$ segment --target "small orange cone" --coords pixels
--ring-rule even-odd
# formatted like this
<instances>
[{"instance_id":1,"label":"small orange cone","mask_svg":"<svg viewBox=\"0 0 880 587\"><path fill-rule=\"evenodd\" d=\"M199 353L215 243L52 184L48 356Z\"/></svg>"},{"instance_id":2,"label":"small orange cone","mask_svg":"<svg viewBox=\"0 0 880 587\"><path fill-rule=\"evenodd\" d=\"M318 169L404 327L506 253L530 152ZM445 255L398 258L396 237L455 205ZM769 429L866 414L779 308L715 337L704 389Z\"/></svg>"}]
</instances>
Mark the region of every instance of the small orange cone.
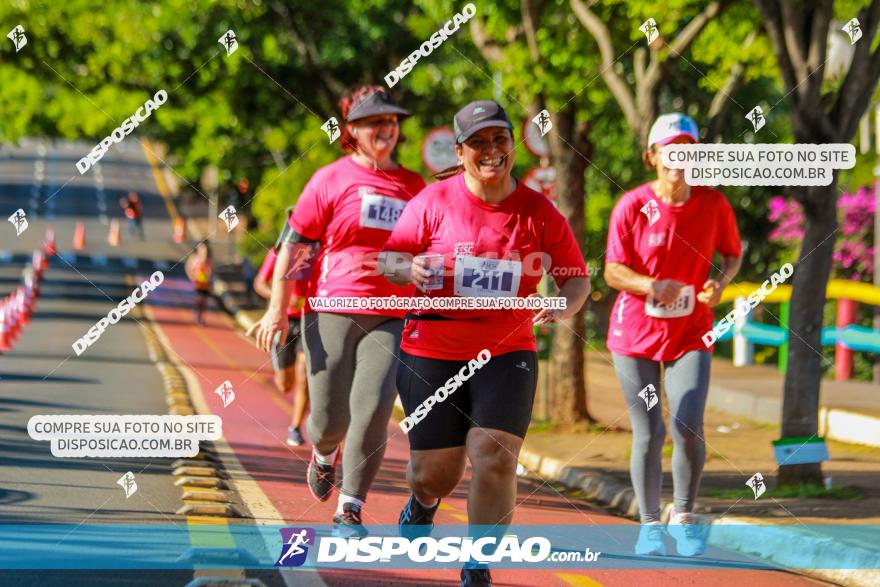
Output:
<instances>
[{"instance_id":1,"label":"small orange cone","mask_svg":"<svg viewBox=\"0 0 880 587\"><path fill-rule=\"evenodd\" d=\"M0 352L3 352L13 350L11 339L8 326L9 318L6 300L0 302Z\"/></svg>"},{"instance_id":2,"label":"small orange cone","mask_svg":"<svg viewBox=\"0 0 880 587\"><path fill-rule=\"evenodd\" d=\"M20 310L20 317L22 326L27 325L30 319L29 301L24 287L20 286L17 291L16 297L18 306Z\"/></svg>"},{"instance_id":3,"label":"small orange cone","mask_svg":"<svg viewBox=\"0 0 880 587\"><path fill-rule=\"evenodd\" d=\"M9 313L9 332L12 342L17 340L21 329L21 325L19 319L19 309L17 306L17 298L12 294L10 294L7 299L6 307Z\"/></svg>"},{"instance_id":4,"label":"small orange cone","mask_svg":"<svg viewBox=\"0 0 880 587\"><path fill-rule=\"evenodd\" d=\"M108 235L108 244L114 247L118 247L120 243L120 228L118 220L115 219L111 221L109 234Z\"/></svg>"},{"instance_id":5,"label":"small orange cone","mask_svg":"<svg viewBox=\"0 0 880 587\"><path fill-rule=\"evenodd\" d=\"M46 240L44 244L44 250L47 255L53 255L56 253L55 242L55 237L54 228L48 227L46 231Z\"/></svg>"},{"instance_id":6,"label":"small orange cone","mask_svg":"<svg viewBox=\"0 0 880 587\"><path fill-rule=\"evenodd\" d=\"M185 239L185 218L178 216L174 221L174 227L173 238L175 243L183 243Z\"/></svg>"},{"instance_id":7,"label":"small orange cone","mask_svg":"<svg viewBox=\"0 0 880 587\"><path fill-rule=\"evenodd\" d=\"M84 224L81 222L77 222L73 241L73 246L75 250L80 251L84 250L86 246L86 240Z\"/></svg>"}]
</instances>

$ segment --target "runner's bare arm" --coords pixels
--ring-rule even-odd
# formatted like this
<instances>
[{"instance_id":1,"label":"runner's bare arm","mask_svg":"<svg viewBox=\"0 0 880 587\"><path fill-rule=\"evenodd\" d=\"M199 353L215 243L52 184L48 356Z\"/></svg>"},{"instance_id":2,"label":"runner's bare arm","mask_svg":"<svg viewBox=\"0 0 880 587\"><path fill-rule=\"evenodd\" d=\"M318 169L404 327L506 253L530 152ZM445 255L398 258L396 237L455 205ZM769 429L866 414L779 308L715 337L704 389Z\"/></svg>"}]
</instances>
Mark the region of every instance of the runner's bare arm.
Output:
<instances>
[{"instance_id":1,"label":"runner's bare arm","mask_svg":"<svg viewBox=\"0 0 880 587\"><path fill-rule=\"evenodd\" d=\"M421 287L427 282L430 277L429 271L423 266L424 260L417 258L413 258L412 254L390 251L384 251L379 255L378 266L379 272L385 276L391 282L398 285L405 285L411 283Z\"/></svg>"},{"instance_id":2,"label":"runner's bare arm","mask_svg":"<svg viewBox=\"0 0 880 587\"><path fill-rule=\"evenodd\" d=\"M626 265L619 263L607 263L604 272L605 281L611 287L620 291L625 291L637 295L652 295L662 303L672 303L678 295L683 283L675 280L667 279L659 280L636 272Z\"/></svg>"},{"instance_id":3,"label":"runner's bare arm","mask_svg":"<svg viewBox=\"0 0 880 587\"><path fill-rule=\"evenodd\" d=\"M712 307L716 306L720 302L723 291L732 281L734 277L738 274L742 264L742 257L724 256L722 259L722 268L718 277L708 279L703 285L703 290L697 296L697 300Z\"/></svg>"},{"instance_id":4,"label":"runner's bare arm","mask_svg":"<svg viewBox=\"0 0 880 587\"><path fill-rule=\"evenodd\" d=\"M543 309L537 313L533 319L533 324L540 324L569 318L580 311L588 296L591 290L591 285L588 277L575 277L567 280L559 290L558 297L564 297L566 300L566 308L563 310L553 310Z\"/></svg>"},{"instance_id":5,"label":"runner's bare arm","mask_svg":"<svg viewBox=\"0 0 880 587\"><path fill-rule=\"evenodd\" d=\"M292 249L306 245L286 244L280 247L274 270L271 294L269 305L262 318L251 326L245 335L249 336L254 335L256 346L266 352L270 351L275 337L280 333L280 340L284 340L288 329L286 311L293 289L293 282L286 278Z\"/></svg>"}]
</instances>

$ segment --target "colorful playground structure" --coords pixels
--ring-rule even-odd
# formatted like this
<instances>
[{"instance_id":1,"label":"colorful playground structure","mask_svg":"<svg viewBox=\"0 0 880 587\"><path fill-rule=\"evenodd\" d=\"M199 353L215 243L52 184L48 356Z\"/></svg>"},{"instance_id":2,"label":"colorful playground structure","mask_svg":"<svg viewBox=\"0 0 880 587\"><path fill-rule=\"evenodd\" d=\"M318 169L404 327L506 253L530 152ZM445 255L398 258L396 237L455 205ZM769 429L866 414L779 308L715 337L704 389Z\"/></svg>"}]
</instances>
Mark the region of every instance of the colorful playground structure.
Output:
<instances>
[{"instance_id":1,"label":"colorful playground structure","mask_svg":"<svg viewBox=\"0 0 880 587\"><path fill-rule=\"evenodd\" d=\"M854 324L859 303L880 306L880 288L866 283L843 280L829 280L826 292L827 299L837 300L837 313L836 326L822 328L822 346L835 345L835 380L842 381L851 379L853 370L853 351L880 353L880 331ZM779 370L784 373L787 368L787 359L789 304L792 289L790 285L779 285L762 303L779 303L780 307L777 326L750 321L751 314L737 318L734 327L717 339L722 341L733 339L733 365L742 366L753 364L754 345L779 347ZM729 285L722 294L722 303L746 304L746 297L752 292L760 288L760 284L744 282Z\"/></svg>"}]
</instances>

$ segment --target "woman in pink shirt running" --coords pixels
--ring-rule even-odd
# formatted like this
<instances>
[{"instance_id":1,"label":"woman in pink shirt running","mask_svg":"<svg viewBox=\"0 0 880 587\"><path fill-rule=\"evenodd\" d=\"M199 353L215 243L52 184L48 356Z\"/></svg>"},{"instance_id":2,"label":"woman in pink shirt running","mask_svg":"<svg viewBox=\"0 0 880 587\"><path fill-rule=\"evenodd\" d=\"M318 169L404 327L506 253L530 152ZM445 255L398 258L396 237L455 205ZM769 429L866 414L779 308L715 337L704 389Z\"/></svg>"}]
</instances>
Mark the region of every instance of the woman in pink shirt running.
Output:
<instances>
[{"instance_id":1,"label":"woman in pink shirt running","mask_svg":"<svg viewBox=\"0 0 880 587\"><path fill-rule=\"evenodd\" d=\"M533 325L572 317L585 302L590 286L582 253L567 222L548 199L512 177L515 144L511 124L503 108L493 101L476 101L455 114L456 152L461 163L453 176L429 186L409 203L384 248L382 270L393 283L413 283L429 297L492 298L524 298L533 295L545 271L556 276L560 296L567 300L567 308L534 310L434 309L408 314L401 347L402 365L398 370L397 386L407 417L402 427L408 434L411 449L407 476L412 493L399 518L402 533L423 532L432 525L440 500L450 494L461 480L468 459L473 469L468 499L468 523L502 535L515 510L517 458L529 424L537 379L537 356ZM462 572L462 586L489 585L491 579L485 566L468 562ZM425 255L432 255L442 270L430 265Z\"/></svg>"},{"instance_id":2,"label":"woman in pink shirt running","mask_svg":"<svg viewBox=\"0 0 880 587\"><path fill-rule=\"evenodd\" d=\"M712 354L700 338L713 327L712 308L720 302L722 292L738 272L741 262L741 246L734 213L724 194L712 188L687 185L683 170L665 168L660 157L660 149L667 144L700 142L696 123L686 115L676 113L660 116L650 130L645 162L657 171L657 179L624 194L614 208L609 229L605 274L607 285L621 291L612 310L607 341L627 403L633 434L630 469L642 524L635 553L649 555L666 554L661 522L660 497L662 478L662 451L665 435L661 398L661 374L670 412L673 444L672 471L674 490L674 509L667 529L676 541L679 555L696 556L705 552L705 533L693 512L705 457L703 421ZM711 262L716 251L722 258L720 269Z\"/></svg>"},{"instance_id":3,"label":"woman in pink shirt running","mask_svg":"<svg viewBox=\"0 0 880 587\"><path fill-rule=\"evenodd\" d=\"M339 140L345 150L354 152L317 171L302 192L291 217L285 243L278 252L269 310L247 333L256 335L258 347L269 352L274 339L284 340L287 327L286 310L292 289L292 281L305 278L308 268L320 266L320 273L309 280L309 297L303 310L302 329L307 362L310 410L306 428L314 449L307 473L308 486L314 497L322 502L330 498L336 485L336 466L342 454L343 475L334 523L337 536L366 535L361 514L369 489L382 463L386 441L386 429L393 407L403 311L367 308L339 309L313 306L309 300L344 297L411 296L412 287L391 285L376 270L376 258L409 200L426 185L421 177L397 164L392 157L400 135L399 120L410 113L396 105L381 86L363 87L341 101L340 110L346 122ZM338 448L345 438L344 452ZM319 247L317 259L310 258Z\"/></svg>"}]
</instances>

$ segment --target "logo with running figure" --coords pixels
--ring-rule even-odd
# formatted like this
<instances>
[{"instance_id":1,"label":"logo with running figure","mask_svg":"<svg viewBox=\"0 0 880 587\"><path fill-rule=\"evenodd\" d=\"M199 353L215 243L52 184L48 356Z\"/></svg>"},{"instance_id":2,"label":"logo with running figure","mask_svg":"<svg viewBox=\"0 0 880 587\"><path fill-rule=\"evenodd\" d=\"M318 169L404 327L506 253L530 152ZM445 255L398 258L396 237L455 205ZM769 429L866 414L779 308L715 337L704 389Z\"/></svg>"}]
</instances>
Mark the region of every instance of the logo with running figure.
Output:
<instances>
[{"instance_id":1,"label":"logo with running figure","mask_svg":"<svg viewBox=\"0 0 880 587\"><path fill-rule=\"evenodd\" d=\"M756 472L745 484L753 490L754 495L754 499L757 500L766 490L766 486L764 482L764 478L760 472Z\"/></svg>"},{"instance_id":2,"label":"logo with running figure","mask_svg":"<svg viewBox=\"0 0 880 587\"><path fill-rule=\"evenodd\" d=\"M122 477L117 480L117 484L121 486L127 499L133 495L138 489L134 474L131 471L127 471Z\"/></svg>"},{"instance_id":3,"label":"logo with running figure","mask_svg":"<svg viewBox=\"0 0 880 587\"><path fill-rule=\"evenodd\" d=\"M230 205L220 213L217 217L225 222L227 228L227 232L230 232L238 225L239 221L237 217L237 212L234 206Z\"/></svg>"},{"instance_id":4,"label":"logo with running figure","mask_svg":"<svg viewBox=\"0 0 880 587\"><path fill-rule=\"evenodd\" d=\"M646 203L640 210L645 215L648 220L650 227L659 220L660 216L660 212L659 207L655 200L652 199Z\"/></svg>"},{"instance_id":5,"label":"logo with running figure","mask_svg":"<svg viewBox=\"0 0 880 587\"><path fill-rule=\"evenodd\" d=\"M231 382L228 379L215 389L215 394L221 398L224 408L228 407L235 399L235 394Z\"/></svg>"},{"instance_id":6,"label":"logo with running figure","mask_svg":"<svg viewBox=\"0 0 880 587\"><path fill-rule=\"evenodd\" d=\"M335 117L331 117L320 127L327 133L329 140L330 144L336 141L339 137L341 133L337 119Z\"/></svg>"},{"instance_id":7,"label":"logo with running figure","mask_svg":"<svg viewBox=\"0 0 880 587\"><path fill-rule=\"evenodd\" d=\"M756 106L744 117L752 123L754 128L754 132L758 131L765 125L766 121L764 116L763 111L760 106Z\"/></svg>"},{"instance_id":8,"label":"logo with running figure","mask_svg":"<svg viewBox=\"0 0 880 587\"><path fill-rule=\"evenodd\" d=\"M653 18L648 18L638 29L645 34L648 45L652 44L654 40L658 37L659 33L656 22Z\"/></svg>"},{"instance_id":9,"label":"logo with running figure","mask_svg":"<svg viewBox=\"0 0 880 587\"><path fill-rule=\"evenodd\" d=\"M19 236L28 228L28 224L25 212L21 209L17 209L8 219L8 221L13 224L16 230L17 237Z\"/></svg>"},{"instance_id":10,"label":"logo with running figure","mask_svg":"<svg viewBox=\"0 0 880 587\"><path fill-rule=\"evenodd\" d=\"M21 25L17 25L6 35L13 43L16 49L16 53L26 45L27 45L27 38L25 34L25 31Z\"/></svg>"},{"instance_id":11,"label":"logo with running figure","mask_svg":"<svg viewBox=\"0 0 880 587\"><path fill-rule=\"evenodd\" d=\"M230 29L220 38L218 39L218 43L220 43L226 50L228 57L237 50L238 46L234 31Z\"/></svg>"},{"instance_id":12,"label":"logo with running figure","mask_svg":"<svg viewBox=\"0 0 880 587\"><path fill-rule=\"evenodd\" d=\"M536 116L531 120L539 127L542 137L548 133L552 128L552 122L548 111L544 109Z\"/></svg>"},{"instance_id":13,"label":"logo with running figure","mask_svg":"<svg viewBox=\"0 0 880 587\"><path fill-rule=\"evenodd\" d=\"M855 44L862 36L862 31L859 22L857 18L853 18L841 29L849 35L851 43L851 45Z\"/></svg>"},{"instance_id":14,"label":"logo with running figure","mask_svg":"<svg viewBox=\"0 0 880 587\"><path fill-rule=\"evenodd\" d=\"M639 392L638 397L642 398L645 401L648 411L655 406L658 402L658 396L656 392L656 389L653 384L649 384Z\"/></svg>"},{"instance_id":15,"label":"logo with running figure","mask_svg":"<svg viewBox=\"0 0 880 587\"><path fill-rule=\"evenodd\" d=\"M282 546L280 556L273 566L280 567L296 567L301 566L305 563L308 553L308 546L315 546L315 530L312 528L279 528L282 539Z\"/></svg>"}]
</instances>

